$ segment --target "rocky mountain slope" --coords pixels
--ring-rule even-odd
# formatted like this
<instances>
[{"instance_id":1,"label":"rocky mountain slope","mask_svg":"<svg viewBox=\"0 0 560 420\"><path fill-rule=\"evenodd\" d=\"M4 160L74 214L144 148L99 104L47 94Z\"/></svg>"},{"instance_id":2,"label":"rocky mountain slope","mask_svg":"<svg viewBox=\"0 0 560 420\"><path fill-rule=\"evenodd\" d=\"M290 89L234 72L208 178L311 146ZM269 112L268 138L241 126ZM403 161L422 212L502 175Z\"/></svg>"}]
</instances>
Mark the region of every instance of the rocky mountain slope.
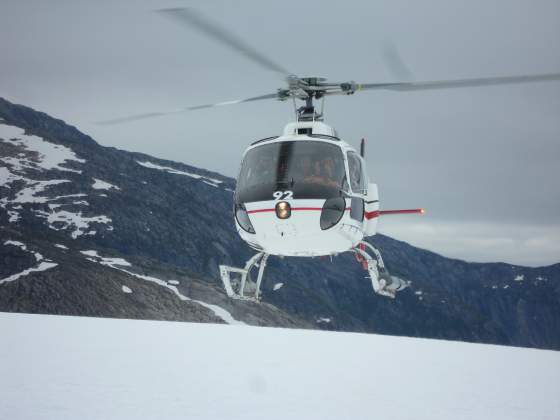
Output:
<instances>
[{"instance_id":1,"label":"rocky mountain slope","mask_svg":"<svg viewBox=\"0 0 560 420\"><path fill-rule=\"evenodd\" d=\"M231 211L234 180L209 171L141 154L101 146L72 126L38 111L0 99L0 311L67 314L135 318L220 322L370 332L560 349L560 264L535 269L499 263L479 264L449 259L378 234L372 241L381 249L390 271L412 284L393 301L373 294L369 280L350 254L327 259L270 258L263 286L262 304L227 300L218 276L218 263L240 266L253 253L235 233Z\"/></svg>"}]
</instances>

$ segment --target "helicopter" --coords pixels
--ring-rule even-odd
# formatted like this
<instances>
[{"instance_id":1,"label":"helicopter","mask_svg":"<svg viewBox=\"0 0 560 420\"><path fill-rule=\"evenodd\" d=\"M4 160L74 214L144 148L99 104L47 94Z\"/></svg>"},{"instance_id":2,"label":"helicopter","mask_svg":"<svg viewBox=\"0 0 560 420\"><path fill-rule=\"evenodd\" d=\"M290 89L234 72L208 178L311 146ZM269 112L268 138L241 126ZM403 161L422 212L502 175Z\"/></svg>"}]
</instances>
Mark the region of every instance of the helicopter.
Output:
<instances>
[{"instance_id":1,"label":"helicopter","mask_svg":"<svg viewBox=\"0 0 560 420\"><path fill-rule=\"evenodd\" d=\"M365 142L362 138L359 151L340 137L335 129L324 122L324 103L326 96L351 95L361 91L382 90L401 92L537 82L560 80L560 73L413 82L357 83L353 81L331 82L322 77L299 77L252 47L236 35L192 8L169 8L156 11L180 24L194 29L242 55L264 68L282 75L286 84L272 93L238 100L188 107L173 111L144 113L101 122L113 124L201 109L265 100L291 101L294 108L295 121L287 124L280 135L258 140L250 144L243 154L234 195L233 218L238 235L257 253L242 268L225 265L219 265L220 276L227 294L230 298L257 301L261 300L261 285L269 256L288 257L331 257L346 252L354 253L357 260L367 272L374 292L382 296L393 298L409 285L406 281L390 275L379 250L364 239L376 234L380 216L399 214L424 214L424 209L381 210L377 184L369 179L365 158ZM253 280L251 274L257 268L257 278ZM318 111L314 102L323 101ZM297 107L297 101L303 101L304 105Z\"/></svg>"}]
</instances>

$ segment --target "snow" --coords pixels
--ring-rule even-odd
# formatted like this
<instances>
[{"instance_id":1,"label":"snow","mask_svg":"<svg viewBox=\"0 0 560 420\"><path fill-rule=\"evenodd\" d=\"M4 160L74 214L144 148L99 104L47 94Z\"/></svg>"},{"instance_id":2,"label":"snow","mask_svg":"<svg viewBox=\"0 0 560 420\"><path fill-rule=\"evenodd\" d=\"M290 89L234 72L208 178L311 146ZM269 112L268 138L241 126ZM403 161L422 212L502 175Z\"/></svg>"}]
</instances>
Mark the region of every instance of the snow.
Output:
<instances>
[{"instance_id":1,"label":"snow","mask_svg":"<svg viewBox=\"0 0 560 420\"><path fill-rule=\"evenodd\" d=\"M17 241L10 240L6 240L4 243L4 245L12 245L20 248L23 250L27 250L27 248L25 244L21 242Z\"/></svg>"},{"instance_id":2,"label":"snow","mask_svg":"<svg viewBox=\"0 0 560 420\"><path fill-rule=\"evenodd\" d=\"M273 290L275 291L279 290L282 286L283 288L284 283L277 283L273 286Z\"/></svg>"},{"instance_id":3,"label":"snow","mask_svg":"<svg viewBox=\"0 0 560 420\"><path fill-rule=\"evenodd\" d=\"M37 267L33 267L22 271L22 272L14 274L6 278L0 280L0 285L17 280L22 277L26 276L33 272L45 271L58 265L57 263L44 261L39 263Z\"/></svg>"},{"instance_id":4,"label":"snow","mask_svg":"<svg viewBox=\"0 0 560 420\"><path fill-rule=\"evenodd\" d=\"M119 187L109 183L96 178L93 178L95 182L92 186L93 189L102 190L108 190L113 189L120 190L120 188Z\"/></svg>"},{"instance_id":5,"label":"snow","mask_svg":"<svg viewBox=\"0 0 560 420\"><path fill-rule=\"evenodd\" d=\"M11 210L7 210L8 215L9 217L8 221L10 222L8 223L14 223L18 221L21 218L18 212Z\"/></svg>"},{"instance_id":6,"label":"snow","mask_svg":"<svg viewBox=\"0 0 560 420\"><path fill-rule=\"evenodd\" d=\"M317 323L329 323L331 322L331 318L323 317L321 317L316 320Z\"/></svg>"},{"instance_id":7,"label":"snow","mask_svg":"<svg viewBox=\"0 0 560 420\"><path fill-rule=\"evenodd\" d=\"M17 127L0 124L0 141L13 144L25 149L27 153L20 153L15 157L0 157L0 185L9 189L13 189L13 183L18 182L23 184L11 194L11 200L6 196L0 199L0 206L7 212L10 223L15 223L22 218L16 209L21 208L20 204L39 204L50 203L57 200L70 197L83 197L87 194L72 194L52 197L47 197L42 194L50 187L65 183L72 182L66 179L37 180L22 176L21 172L29 169L43 171L55 170L69 172L81 173L81 171L64 167L67 162L74 162L83 163L87 161L78 158L72 150L66 147L45 141L39 137L31 135L25 135L23 129ZM48 204L51 209L57 208L64 204ZM75 201L74 205L87 205L86 201ZM81 229L73 233L78 236Z\"/></svg>"},{"instance_id":8,"label":"snow","mask_svg":"<svg viewBox=\"0 0 560 420\"><path fill-rule=\"evenodd\" d=\"M72 150L64 146L48 142L39 137L32 135L26 135L23 129L18 127L0 124L0 138L5 141L10 140L18 145L22 146L29 151L36 152L38 158L33 160L25 158L16 159L7 157L2 159L5 163L9 164L16 170L20 170L24 168L29 168L50 170L53 169L70 172L81 173L81 171L63 167L66 161L74 161L80 163L85 163L86 161L78 158Z\"/></svg>"},{"instance_id":9,"label":"snow","mask_svg":"<svg viewBox=\"0 0 560 420\"><path fill-rule=\"evenodd\" d=\"M10 240L6 240L3 245L10 245L18 247L24 251L28 251L27 247L24 243L17 241ZM34 256L37 262L41 261L44 259L42 255L41 254L37 252L29 251L29 252L33 253Z\"/></svg>"},{"instance_id":10,"label":"snow","mask_svg":"<svg viewBox=\"0 0 560 420\"><path fill-rule=\"evenodd\" d=\"M94 258L88 258L88 260L105 265L140 279L151 282L164 287L170 290L182 301L192 301L210 310L218 317L228 324L233 324L244 325L244 323L233 318L233 316L226 310L216 305L211 304L198 300L192 299L182 294L175 285L180 283L178 281L172 280L168 281L145 275L138 274L116 266L132 266L129 262L121 258L110 258L100 256L96 250L87 250L85 251L80 251L82 254Z\"/></svg>"},{"instance_id":11,"label":"snow","mask_svg":"<svg viewBox=\"0 0 560 420\"><path fill-rule=\"evenodd\" d=\"M203 180L202 181L202 182L213 187L218 188L218 185L214 184L214 183Z\"/></svg>"},{"instance_id":12,"label":"snow","mask_svg":"<svg viewBox=\"0 0 560 420\"><path fill-rule=\"evenodd\" d=\"M58 248L67 250L68 248L67 246L60 244L54 244L54 246Z\"/></svg>"},{"instance_id":13,"label":"snow","mask_svg":"<svg viewBox=\"0 0 560 420\"><path fill-rule=\"evenodd\" d=\"M0 313L0 328L3 344L0 348L0 392L0 418L14 420L78 419L133 420L156 419L268 419L346 419L515 420L560 418L560 352L388 336L274 328L186 323Z\"/></svg>"},{"instance_id":14,"label":"snow","mask_svg":"<svg viewBox=\"0 0 560 420\"><path fill-rule=\"evenodd\" d=\"M110 265L129 266L133 266L129 262L124 259L120 258L102 257L94 250L87 250L85 251L79 251L84 255L85 255L99 259L99 261L95 261L103 265L112 266Z\"/></svg>"},{"instance_id":15,"label":"snow","mask_svg":"<svg viewBox=\"0 0 560 420\"><path fill-rule=\"evenodd\" d=\"M524 279L524 275L522 274L517 275L514 279L514 281L523 281Z\"/></svg>"},{"instance_id":16,"label":"snow","mask_svg":"<svg viewBox=\"0 0 560 420\"><path fill-rule=\"evenodd\" d=\"M9 171L7 167L0 167L0 186L4 186L10 188L9 184L15 181L22 179L22 177L18 175L14 174Z\"/></svg>"},{"instance_id":17,"label":"snow","mask_svg":"<svg viewBox=\"0 0 560 420\"><path fill-rule=\"evenodd\" d=\"M104 215L88 217L82 216L82 212L74 213L63 210L51 212L36 211L39 217L46 218L50 228L57 231L72 228L71 237L74 239L82 235L88 230L91 223L96 223L109 224L113 221L109 217Z\"/></svg>"},{"instance_id":18,"label":"snow","mask_svg":"<svg viewBox=\"0 0 560 420\"><path fill-rule=\"evenodd\" d=\"M68 180L59 180L37 181L26 179L25 180L29 182L27 183L28 187L24 188L17 192L16 197L12 200L9 201L12 203L44 203L55 200L60 197L54 199L46 197L38 196L36 195L45 191L45 189L50 186L68 182L71 182Z\"/></svg>"},{"instance_id":19,"label":"snow","mask_svg":"<svg viewBox=\"0 0 560 420\"><path fill-rule=\"evenodd\" d=\"M131 294L132 292L132 290L128 287L124 285L122 285L122 290L124 293Z\"/></svg>"},{"instance_id":20,"label":"snow","mask_svg":"<svg viewBox=\"0 0 560 420\"><path fill-rule=\"evenodd\" d=\"M16 246L24 251L31 252L35 258L35 260L39 263L36 267L32 267L12 275L0 280L0 285L14 281L26 276L34 272L48 270L52 268L57 266L58 264L51 261L43 261L44 257L40 253L31 251L28 250L26 245L22 242L10 240L8 240L3 243L6 245Z\"/></svg>"},{"instance_id":21,"label":"snow","mask_svg":"<svg viewBox=\"0 0 560 420\"><path fill-rule=\"evenodd\" d=\"M173 174L177 174L192 177L192 178L205 180L204 182L215 187L217 186L214 184L218 184L223 183L220 180L184 171L177 170L173 168L169 167L161 166L147 161L143 162L137 161L138 164L144 167L152 169L161 170Z\"/></svg>"}]
</instances>

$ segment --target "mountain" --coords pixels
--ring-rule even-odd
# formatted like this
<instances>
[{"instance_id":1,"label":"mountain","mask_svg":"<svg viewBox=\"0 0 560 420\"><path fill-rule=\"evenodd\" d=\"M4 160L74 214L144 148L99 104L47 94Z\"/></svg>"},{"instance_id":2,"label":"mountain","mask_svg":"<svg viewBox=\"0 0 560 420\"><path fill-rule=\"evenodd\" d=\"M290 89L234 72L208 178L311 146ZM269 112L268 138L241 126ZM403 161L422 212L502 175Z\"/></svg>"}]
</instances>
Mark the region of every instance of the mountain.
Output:
<instances>
[{"instance_id":1,"label":"mountain","mask_svg":"<svg viewBox=\"0 0 560 420\"><path fill-rule=\"evenodd\" d=\"M499 420L556 419L560 418L560 405L558 401L560 352L378 335L271 328L241 327L218 325L0 313L0 330L7 344L0 347L2 366L0 418L13 420L74 419L134 420L153 419L307 419L419 419L442 420L456 419Z\"/></svg>"},{"instance_id":2,"label":"mountain","mask_svg":"<svg viewBox=\"0 0 560 420\"><path fill-rule=\"evenodd\" d=\"M253 253L235 232L231 208L235 180L206 170L137 153L102 146L70 125L35 110L0 99L0 311L229 323L381 333L555 349L560 349L560 264L535 269L500 263L472 263L450 259L379 234L371 240L381 251L391 273L411 283L394 301L374 294L362 268L349 253L331 259L270 258L263 284L263 303L231 301L224 295L217 264L242 265Z\"/></svg>"}]
</instances>

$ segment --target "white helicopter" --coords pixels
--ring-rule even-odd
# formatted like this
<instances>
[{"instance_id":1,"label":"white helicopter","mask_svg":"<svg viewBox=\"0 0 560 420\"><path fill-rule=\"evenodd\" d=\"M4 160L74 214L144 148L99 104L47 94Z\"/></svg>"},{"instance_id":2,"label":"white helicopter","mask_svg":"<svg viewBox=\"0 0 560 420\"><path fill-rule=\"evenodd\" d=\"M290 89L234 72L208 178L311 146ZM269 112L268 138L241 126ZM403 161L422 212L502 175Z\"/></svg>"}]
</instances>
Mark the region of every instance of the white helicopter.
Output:
<instances>
[{"instance_id":1,"label":"white helicopter","mask_svg":"<svg viewBox=\"0 0 560 420\"><path fill-rule=\"evenodd\" d=\"M199 109L270 99L285 101L291 98L295 112L295 122L287 124L281 135L253 142L244 153L234 197L234 221L240 237L257 252L241 269L220 264L220 273L227 295L232 298L259 301L261 284L269 255L303 257L333 256L345 252L353 252L369 275L375 293L392 298L407 286L406 282L389 274L379 251L363 238L376 234L379 216L392 214L423 213L424 209L381 210L377 185L369 179L364 156L365 144L363 138L359 153L349 144L339 138L336 130L323 122L323 106L321 112L316 111L314 101L333 95L351 95L361 90L411 91L560 80L560 73L454 80L358 84L354 82L332 83L320 77L299 77L289 72L222 27L212 22L191 8L174 8L157 11L178 22L192 27L240 53L265 68L283 74L288 85L274 93L233 101L191 107L169 112L157 112L136 115L102 122L111 124ZM253 268L258 268L256 281L250 279ZM306 103L298 109L295 100L302 100Z\"/></svg>"}]
</instances>

